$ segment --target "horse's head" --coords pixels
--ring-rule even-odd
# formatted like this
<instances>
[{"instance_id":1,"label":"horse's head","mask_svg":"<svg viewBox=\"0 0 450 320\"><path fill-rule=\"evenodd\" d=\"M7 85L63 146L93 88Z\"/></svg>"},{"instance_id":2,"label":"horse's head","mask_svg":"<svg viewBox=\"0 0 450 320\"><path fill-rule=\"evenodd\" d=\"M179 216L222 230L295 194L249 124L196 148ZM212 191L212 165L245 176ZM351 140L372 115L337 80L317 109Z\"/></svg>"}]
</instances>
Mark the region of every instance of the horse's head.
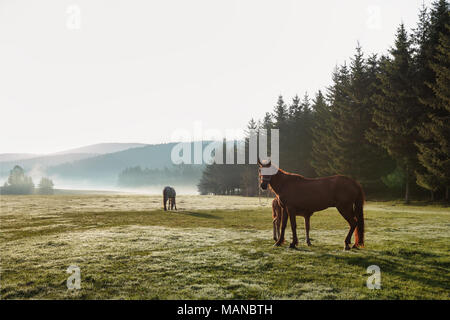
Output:
<instances>
[{"instance_id":1,"label":"horse's head","mask_svg":"<svg viewBox=\"0 0 450 320\"><path fill-rule=\"evenodd\" d=\"M271 165L271 160L261 162L259 158L258 158L257 162L259 167L258 174L259 172L260 185L261 189L266 190L268 185L270 182L273 175L270 175L264 174L264 170L261 169L266 168L270 168L272 164Z\"/></svg>"}]
</instances>

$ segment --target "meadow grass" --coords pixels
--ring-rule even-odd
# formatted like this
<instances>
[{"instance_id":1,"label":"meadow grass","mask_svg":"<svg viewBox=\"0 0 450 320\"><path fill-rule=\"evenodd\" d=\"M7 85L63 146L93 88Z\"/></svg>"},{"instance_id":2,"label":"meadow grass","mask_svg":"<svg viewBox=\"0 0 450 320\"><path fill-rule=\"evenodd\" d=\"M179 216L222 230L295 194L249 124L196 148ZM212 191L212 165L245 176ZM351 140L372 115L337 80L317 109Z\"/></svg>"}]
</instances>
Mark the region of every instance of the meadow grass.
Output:
<instances>
[{"instance_id":1,"label":"meadow grass","mask_svg":"<svg viewBox=\"0 0 450 320\"><path fill-rule=\"evenodd\" d=\"M1 259L0 295L2 299L450 299L450 293L450 209L437 206L405 206L395 202L368 202L365 207L366 227L366 249L343 252L343 241L349 226L334 208L313 214L311 222L312 247L304 245L303 218L297 217L300 243L297 249L288 249L288 243L281 247L273 247L270 202L264 199L260 208L258 198L183 196L178 197L179 211L165 212L160 209L160 197L126 195L2 196L0 217ZM369 265L378 265L381 270L381 290L369 290L366 285L367 275L366 270ZM69 275L65 272L70 265L77 265L81 271L81 290L68 290L66 284ZM287 242L291 239L290 225L287 226Z\"/></svg>"}]
</instances>

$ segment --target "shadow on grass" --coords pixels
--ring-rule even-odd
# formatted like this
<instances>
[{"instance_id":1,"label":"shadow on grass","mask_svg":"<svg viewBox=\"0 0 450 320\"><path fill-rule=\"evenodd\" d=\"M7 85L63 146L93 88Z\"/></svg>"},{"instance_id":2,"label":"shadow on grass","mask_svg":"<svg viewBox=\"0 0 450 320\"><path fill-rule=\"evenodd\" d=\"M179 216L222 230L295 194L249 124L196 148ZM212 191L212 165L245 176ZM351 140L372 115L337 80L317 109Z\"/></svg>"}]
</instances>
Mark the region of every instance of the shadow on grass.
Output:
<instances>
[{"instance_id":1,"label":"shadow on grass","mask_svg":"<svg viewBox=\"0 0 450 320\"><path fill-rule=\"evenodd\" d=\"M213 219L224 219L221 217L219 217L211 214L199 212L187 211L178 211L176 212L172 212L174 213L182 215L186 215L200 218Z\"/></svg>"},{"instance_id":2,"label":"shadow on grass","mask_svg":"<svg viewBox=\"0 0 450 320\"><path fill-rule=\"evenodd\" d=\"M316 254L308 259L313 259L325 266L330 265L337 265L343 268L347 265L356 266L365 269L371 265L376 265L380 267L382 273L396 277L406 282L415 282L422 287L433 287L437 289L450 290L450 283L446 274L448 274L447 263L438 261L439 255L429 252L418 250L401 248L392 250L370 251L366 249L354 250L349 251L348 254L337 254L330 251L330 247L326 246L322 247L314 247L290 249L286 246L284 249L292 252L305 253L310 250ZM274 249L279 250L280 246Z\"/></svg>"},{"instance_id":3,"label":"shadow on grass","mask_svg":"<svg viewBox=\"0 0 450 320\"><path fill-rule=\"evenodd\" d=\"M417 266L412 263L411 254L401 254L392 259L389 258L389 256L385 257L375 256L354 256L350 257L346 256L338 256L327 254L323 255L337 260L341 262L365 268L371 265L378 265L383 273L394 275L400 278L421 283L427 286L432 286L432 287L449 289L449 283L442 279L439 279L438 275L442 275L442 268L433 266L431 261L426 261L428 270L425 274L421 265ZM384 252L379 252L383 254Z\"/></svg>"}]
</instances>

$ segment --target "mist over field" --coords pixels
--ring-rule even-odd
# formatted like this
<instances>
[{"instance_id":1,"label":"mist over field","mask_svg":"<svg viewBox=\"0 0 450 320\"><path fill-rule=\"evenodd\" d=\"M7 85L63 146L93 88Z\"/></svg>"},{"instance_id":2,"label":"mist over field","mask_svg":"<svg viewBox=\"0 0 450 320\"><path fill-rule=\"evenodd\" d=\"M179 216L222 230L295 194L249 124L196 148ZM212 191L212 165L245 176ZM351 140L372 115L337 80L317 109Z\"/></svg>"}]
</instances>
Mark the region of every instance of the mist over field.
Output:
<instances>
[{"instance_id":1,"label":"mist over field","mask_svg":"<svg viewBox=\"0 0 450 320\"><path fill-rule=\"evenodd\" d=\"M76 191L102 191L118 193L123 193L146 194L152 195L161 194L163 189L166 185L162 184L138 187L125 187L117 185L117 181L109 183L107 181L103 181L75 180L66 179L55 176L48 176L55 183L55 193L64 193L69 192L76 193ZM197 186L193 184L189 185L171 184L178 192L188 195L193 195L198 194ZM32 174L31 176L35 184L39 181L42 175L38 174ZM0 185L3 185L8 180L8 176L2 176L0 179Z\"/></svg>"},{"instance_id":2,"label":"mist over field","mask_svg":"<svg viewBox=\"0 0 450 320\"><path fill-rule=\"evenodd\" d=\"M70 181L58 180L57 178L54 180L56 188L56 193L67 193L65 192L75 193L78 191L87 191L91 192L100 191L116 193L156 195L161 195L163 188L167 185L156 185L141 187L123 187L115 185L102 184L98 184L80 181ZM194 195L198 194L197 186L193 185L181 185L171 184L179 194Z\"/></svg>"},{"instance_id":3,"label":"mist over field","mask_svg":"<svg viewBox=\"0 0 450 320\"><path fill-rule=\"evenodd\" d=\"M15 166L19 166L24 170L24 174L32 179L35 187L43 177L51 179L54 185L55 193L62 193L81 191L102 191L144 194L161 194L163 188L168 185L175 187L178 192L191 195L198 193L197 188L203 169L203 165L173 165L171 158L171 151L175 143L151 145L136 143L129 144L121 143L103 143L59 152L47 155L32 154L0 154L0 185L4 185L7 181L11 171Z\"/></svg>"}]
</instances>

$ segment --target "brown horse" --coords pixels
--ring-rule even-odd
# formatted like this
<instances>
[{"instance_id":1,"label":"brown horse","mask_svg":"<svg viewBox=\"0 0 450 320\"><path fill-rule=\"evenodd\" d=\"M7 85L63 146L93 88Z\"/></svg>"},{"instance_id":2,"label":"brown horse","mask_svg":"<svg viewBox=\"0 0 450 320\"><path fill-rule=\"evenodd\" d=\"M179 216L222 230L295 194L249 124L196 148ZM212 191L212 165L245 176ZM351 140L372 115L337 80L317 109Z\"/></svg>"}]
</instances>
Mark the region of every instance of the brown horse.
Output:
<instances>
[{"instance_id":1,"label":"brown horse","mask_svg":"<svg viewBox=\"0 0 450 320\"><path fill-rule=\"evenodd\" d=\"M310 218L314 212L323 210L329 207L336 207L340 213L349 224L350 228L345 240L345 250L349 250L351 241L352 234L355 233L355 243L353 248L364 247L364 219L363 212L364 194L361 185L351 178L340 175L313 179L307 178L297 174L289 173L277 168L277 172L272 175L262 175L261 168L268 168L272 166L270 160L264 164L258 158L258 163L260 170L259 174L261 183L261 188L265 190L269 186L271 190L275 193L278 206L275 203L275 210L279 205L281 214L274 213L281 218L281 230L275 244L277 246L281 245L284 241L285 230L288 216L289 216L293 235L293 240L289 247L294 248L298 244L298 240L296 230L296 215L300 215L305 218L306 243L310 245L309 231L310 227ZM276 235L276 219L274 219L274 239Z\"/></svg>"}]
</instances>

